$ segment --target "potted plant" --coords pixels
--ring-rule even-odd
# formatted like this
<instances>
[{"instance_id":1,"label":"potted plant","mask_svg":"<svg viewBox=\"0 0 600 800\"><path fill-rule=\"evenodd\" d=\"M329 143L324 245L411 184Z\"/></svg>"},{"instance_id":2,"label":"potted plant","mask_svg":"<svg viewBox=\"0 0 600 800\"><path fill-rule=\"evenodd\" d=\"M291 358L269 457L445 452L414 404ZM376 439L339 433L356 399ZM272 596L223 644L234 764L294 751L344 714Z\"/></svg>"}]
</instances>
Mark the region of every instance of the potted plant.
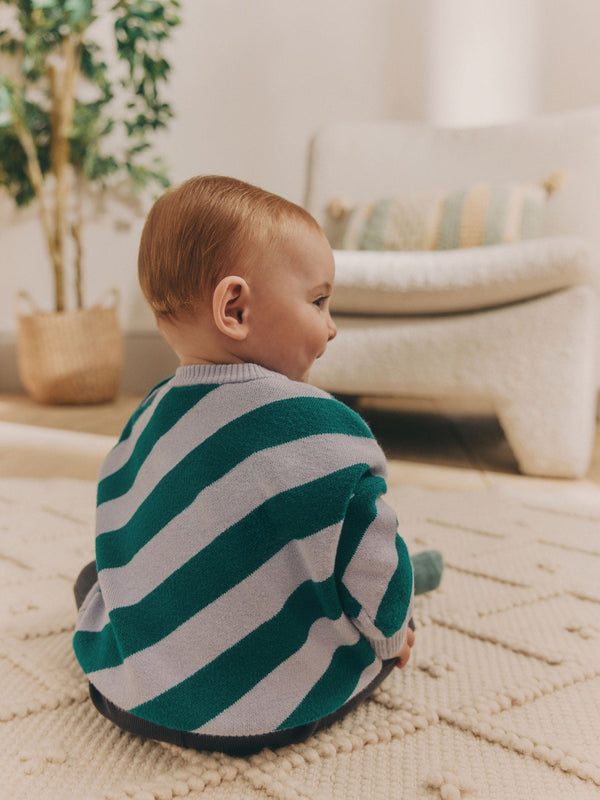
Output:
<instances>
[{"instance_id":1,"label":"potted plant","mask_svg":"<svg viewBox=\"0 0 600 800\"><path fill-rule=\"evenodd\" d=\"M164 46L178 21L179 0L0 0L0 183L20 207L35 201L53 277L54 300L51 312L19 313L18 362L21 379L28 392L39 402L103 402L117 393L122 363L122 342L116 310L116 291L112 303L85 307L83 292L82 208L111 188L141 191L152 185L169 186L163 161L151 157L150 135L166 127L173 111L161 95L171 67L164 56Z\"/></svg>"}]
</instances>

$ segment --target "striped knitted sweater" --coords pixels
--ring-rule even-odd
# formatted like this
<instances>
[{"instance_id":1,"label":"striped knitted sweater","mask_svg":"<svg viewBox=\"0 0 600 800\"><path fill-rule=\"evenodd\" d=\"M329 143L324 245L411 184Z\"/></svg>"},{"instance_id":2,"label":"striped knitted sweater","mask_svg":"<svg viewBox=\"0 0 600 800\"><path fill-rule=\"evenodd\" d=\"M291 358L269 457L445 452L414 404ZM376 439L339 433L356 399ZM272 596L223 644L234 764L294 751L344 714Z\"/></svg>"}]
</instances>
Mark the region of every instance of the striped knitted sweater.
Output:
<instances>
[{"instance_id":1,"label":"striped knitted sweater","mask_svg":"<svg viewBox=\"0 0 600 800\"><path fill-rule=\"evenodd\" d=\"M385 457L360 416L324 392L253 364L180 367L172 378L155 387L134 414L102 467L98 489L96 557L99 578L80 609L74 640L75 653L90 682L111 702L136 716L170 728L219 736L254 735L302 725L334 712L375 678L384 659L396 656L402 645L412 605L412 570L405 544L397 533L396 514L380 499L385 490Z\"/></svg>"}]
</instances>

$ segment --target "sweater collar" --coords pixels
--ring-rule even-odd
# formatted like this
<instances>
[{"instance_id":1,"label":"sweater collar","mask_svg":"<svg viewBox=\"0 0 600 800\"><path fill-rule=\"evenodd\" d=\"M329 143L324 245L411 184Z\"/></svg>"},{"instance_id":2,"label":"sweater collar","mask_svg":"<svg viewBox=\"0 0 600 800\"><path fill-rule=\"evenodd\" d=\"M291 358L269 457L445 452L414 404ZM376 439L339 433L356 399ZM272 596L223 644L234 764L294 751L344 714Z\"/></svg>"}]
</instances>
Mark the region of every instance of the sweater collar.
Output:
<instances>
[{"instance_id":1,"label":"sweater collar","mask_svg":"<svg viewBox=\"0 0 600 800\"><path fill-rule=\"evenodd\" d=\"M176 370L173 380L174 385L184 386L185 385L235 383L244 382L267 377L277 377L282 380L286 380L285 376L267 369L257 364L251 363L244 363L240 364L197 364L182 366Z\"/></svg>"}]
</instances>

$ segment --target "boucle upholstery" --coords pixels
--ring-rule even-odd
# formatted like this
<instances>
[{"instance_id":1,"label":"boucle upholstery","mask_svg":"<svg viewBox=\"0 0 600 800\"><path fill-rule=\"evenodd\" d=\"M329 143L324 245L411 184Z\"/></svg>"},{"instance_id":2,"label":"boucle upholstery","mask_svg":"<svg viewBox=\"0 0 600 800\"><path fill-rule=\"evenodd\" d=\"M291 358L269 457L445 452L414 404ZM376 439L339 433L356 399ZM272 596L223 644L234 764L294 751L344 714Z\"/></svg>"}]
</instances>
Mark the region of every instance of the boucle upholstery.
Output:
<instances>
[{"instance_id":1,"label":"boucle upholstery","mask_svg":"<svg viewBox=\"0 0 600 800\"><path fill-rule=\"evenodd\" d=\"M410 395L417 397L474 397L492 404L523 473L560 477L576 477L585 474L591 453L595 429L596 383L594 356L598 332L597 298L589 287L578 287L529 301L471 314L422 317L338 317L338 337L329 343L326 355L315 363L310 380L343 394Z\"/></svg>"},{"instance_id":2,"label":"boucle upholstery","mask_svg":"<svg viewBox=\"0 0 600 800\"><path fill-rule=\"evenodd\" d=\"M589 242L573 237L548 237L538 240L449 251L420 253L387 251L381 252L335 251L336 281L332 304L333 311L338 313L416 315L474 310L520 301L581 284L596 286L600 293L600 275L595 270L594 254Z\"/></svg>"},{"instance_id":3,"label":"boucle upholstery","mask_svg":"<svg viewBox=\"0 0 600 800\"><path fill-rule=\"evenodd\" d=\"M339 723L305 743L243 759L179 749L124 733L95 711L71 647L75 616L71 582L93 551L94 482L66 479L42 480L0 479L0 582L3 601L0 611L0 796L14 800L237 800L501 800L515 797L530 800L594 800L600 791L600 644L598 579L600 498L537 493L526 487L453 493L391 487L389 496L410 549L438 548L447 564L441 588L415 600L416 644L408 667L393 672L371 699Z\"/></svg>"},{"instance_id":4,"label":"boucle upholstery","mask_svg":"<svg viewBox=\"0 0 600 800\"><path fill-rule=\"evenodd\" d=\"M468 129L436 129L421 123L395 122L340 124L323 129L315 138L310 152L306 207L324 224L331 199L341 196L351 205L400 192L454 188L479 181L519 181L557 171L565 172L565 183L553 195L546 209L543 237L529 241L440 252L336 251L337 278L332 304L340 333L311 373L314 383L334 393L394 395L442 399L448 396L481 397L492 404L524 473L575 478L586 472L591 451L600 362L598 307L600 300L600 107L544 116L510 124Z\"/></svg>"}]
</instances>

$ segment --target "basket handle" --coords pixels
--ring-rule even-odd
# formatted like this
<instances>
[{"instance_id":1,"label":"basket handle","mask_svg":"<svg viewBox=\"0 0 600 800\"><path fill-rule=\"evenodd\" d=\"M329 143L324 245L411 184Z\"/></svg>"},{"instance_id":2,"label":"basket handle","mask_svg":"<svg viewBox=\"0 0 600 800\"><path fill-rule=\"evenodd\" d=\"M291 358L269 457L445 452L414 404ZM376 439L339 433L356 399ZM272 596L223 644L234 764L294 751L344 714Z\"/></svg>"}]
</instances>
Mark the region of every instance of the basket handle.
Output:
<instances>
[{"instance_id":1,"label":"basket handle","mask_svg":"<svg viewBox=\"0 0 600 800\"><path fill-rule=\"evenodd\" d=\"M28 316L34 314L40 313L40 310L29 293L24 290L22 290L17 293L15 304L16 317Z\"/></svg>"},{"instance_id":2,"label":"basket handle","mask_svg":"<svg viewBox=\"0 0 600 800\"><path fill-rule=\"evenodd\" d=\"M120 291L115 287L111 287L103 293L95 304L95 307L106 308L118 308L120 297Z\"/></svg>"},{"instance_id":3,"label":"basket handle","mask_svg":"<svg viewBox=\"0 0 600 800\"><path fill-rule=\"evenodd\" d=\"M15 304L15 308L17 317L40 313L40 309L35 302L29 293L24 290L22 290L17 293ZM102 294L96 303L94 307L107 308L117 308L119 304L120 296L119 290L115 287L111 287Z\"/></svg>"}]
</instances>

